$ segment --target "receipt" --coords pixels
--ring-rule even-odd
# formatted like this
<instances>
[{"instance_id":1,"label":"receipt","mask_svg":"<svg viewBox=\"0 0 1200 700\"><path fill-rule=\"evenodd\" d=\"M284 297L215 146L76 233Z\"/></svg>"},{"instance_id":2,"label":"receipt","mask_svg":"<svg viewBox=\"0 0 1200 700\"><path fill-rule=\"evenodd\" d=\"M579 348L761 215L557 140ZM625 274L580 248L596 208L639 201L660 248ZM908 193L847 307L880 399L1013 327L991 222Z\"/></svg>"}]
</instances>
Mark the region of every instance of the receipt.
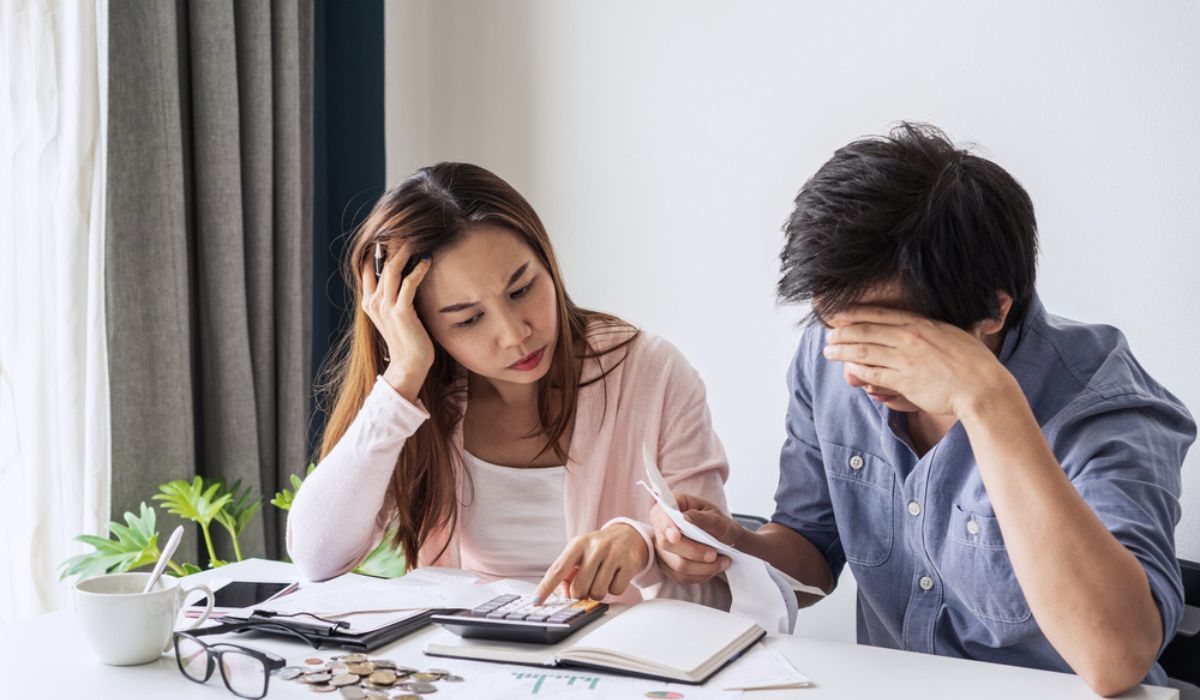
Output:
<instances>
[{"instance_id":1,"label":"receipt","mask_svg":"<svg viewBox=\"0 0 1200 700\"><path fill-rule=\"evenodd\" d=\"M766 630L788 633L793 632L798 608L794 591L824 596L825 592L816 587L807 585L780 571L768 562L721 542L699 527L685 519L668 485L656 466L655 456L647 447L643 447L644 466L648 482L638 481L652 496L683 534L692 540L711 547L731 559L731 566L725 571L732 597L731 612L755 620Z\"/></svg>"}]
</instances>

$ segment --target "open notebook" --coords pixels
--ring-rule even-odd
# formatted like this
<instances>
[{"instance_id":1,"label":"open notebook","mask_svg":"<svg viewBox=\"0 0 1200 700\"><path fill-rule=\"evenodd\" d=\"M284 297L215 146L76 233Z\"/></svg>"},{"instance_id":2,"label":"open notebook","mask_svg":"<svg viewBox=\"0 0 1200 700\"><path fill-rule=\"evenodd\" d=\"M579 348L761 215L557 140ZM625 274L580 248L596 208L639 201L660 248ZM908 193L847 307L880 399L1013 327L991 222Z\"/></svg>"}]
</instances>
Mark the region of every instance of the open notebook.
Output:
<instances>
[{"instance_id":1,"label":"open notebook","mask_svg":"<svg viewBox=\"0 0 1200 700\"><path fill-rule=\"evenodd\" d=\"M667 599L643 601L622 611L614 607L603 619L556 645L543 646L461 638L445 630L440 631L424 648L428 655L542 666L576 666L683 683L700 684L765 635L765 630L754 622L732 614L693 603Z\"/></svg>"}]
</instances>

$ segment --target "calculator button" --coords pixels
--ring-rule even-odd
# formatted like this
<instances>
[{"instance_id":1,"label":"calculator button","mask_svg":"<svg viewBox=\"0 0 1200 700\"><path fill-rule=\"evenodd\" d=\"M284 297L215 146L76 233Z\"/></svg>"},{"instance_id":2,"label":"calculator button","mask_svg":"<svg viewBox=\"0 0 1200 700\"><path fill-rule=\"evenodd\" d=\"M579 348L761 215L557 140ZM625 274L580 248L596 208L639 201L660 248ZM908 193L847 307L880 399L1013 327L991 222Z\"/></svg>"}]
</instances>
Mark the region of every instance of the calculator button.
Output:
<instances>
[{"instance_id":1,"label":"calculator button","mask_svg":"<svg viewBox=\"0 0 1200 700\"><path fill-rule=\"evenodd\" d=\"M486 617L488 619L506 619L508 614L503 611L494 611L487 614Z\"/></svg>"}]
</instances>

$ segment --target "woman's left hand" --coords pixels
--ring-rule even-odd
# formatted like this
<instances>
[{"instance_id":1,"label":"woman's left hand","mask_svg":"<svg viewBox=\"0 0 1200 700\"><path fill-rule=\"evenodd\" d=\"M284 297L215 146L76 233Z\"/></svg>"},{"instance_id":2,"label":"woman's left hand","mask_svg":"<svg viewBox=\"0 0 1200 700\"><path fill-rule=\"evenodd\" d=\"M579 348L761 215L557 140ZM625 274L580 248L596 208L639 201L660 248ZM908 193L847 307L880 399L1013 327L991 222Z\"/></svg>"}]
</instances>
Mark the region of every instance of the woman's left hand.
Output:
<instances>
[{"instance_id":1,"label":"woman's left hand","mask_svg":"<svg viewBox=\"0 0 1200 700\"><path fill-rule=\"evenodd\" d=\"M572 598L601 600L608 594L619 595L624 592L633 577L647 565L650 555L640 534L631 525L616 523L606 528L577 536L570 542L547 572L535 591L535 601L541 602L562 583L564 596Z\"/></svg>"}]
</instances>

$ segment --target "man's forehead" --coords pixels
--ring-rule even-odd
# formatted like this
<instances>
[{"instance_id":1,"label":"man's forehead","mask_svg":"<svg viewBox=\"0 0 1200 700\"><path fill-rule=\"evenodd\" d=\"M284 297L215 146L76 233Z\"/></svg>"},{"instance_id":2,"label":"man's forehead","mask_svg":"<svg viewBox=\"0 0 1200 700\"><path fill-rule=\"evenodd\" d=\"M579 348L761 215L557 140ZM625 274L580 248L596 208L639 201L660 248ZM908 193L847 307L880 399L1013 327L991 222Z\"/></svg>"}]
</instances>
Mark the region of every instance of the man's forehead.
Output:
<instances>
[{"instance_id":1,"label":"man's forehead","mask_svg":"<svg viewBox=\"0 0 1200 700\"><path fill-rule=\"evenodd\" d=\"M873 285L868 287L857 296L846 308L851 308L857 306L876 306L906 311L914 311L913 306L899 282L887 282ZM819 313L821 306L821 298L819 297L814 300L814 307Z\"/></svg>"},{"instance_id":2,"label":"man's forehead","mask_svg":"<svg viewBox=\"0 0 1200 700\"><path fill-rule=\"evenodd\" d=\"M899 283L893 282L871 286L857 298L853 305L867 305L891 308L908 311L912 310L910 301Z\"/></svg>"}]
</instances>

